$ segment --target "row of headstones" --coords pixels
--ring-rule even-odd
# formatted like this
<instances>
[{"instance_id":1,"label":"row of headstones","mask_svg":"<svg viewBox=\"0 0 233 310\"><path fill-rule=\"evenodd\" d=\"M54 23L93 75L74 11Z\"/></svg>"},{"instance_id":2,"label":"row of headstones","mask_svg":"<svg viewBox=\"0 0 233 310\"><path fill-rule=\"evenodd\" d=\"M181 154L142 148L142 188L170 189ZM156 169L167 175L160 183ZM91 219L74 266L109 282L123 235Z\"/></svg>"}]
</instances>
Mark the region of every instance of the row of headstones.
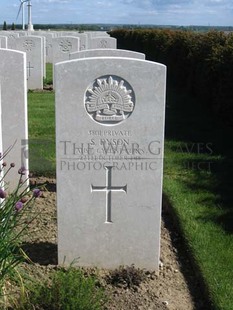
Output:
<instances>
[{"instance_id":1,"label":"row of headstones","mask_svg":"<svg viewBox=\"0 0 233 310\"><path fill-rule=\"evenodd\" d=\"M74 32L66 32L36 31L31 32L25 31L19 31L21 32L13 31L0 31L0 43L2 38L3 37L7 37L7 42L1 44L6 45L8 44L8 48L13 49L15 48L15 39L20 37L35 36L45 37L47 47L46 54L48 58L47 62L52 64L52 48L53 44L52 39L62 37L74 37L79 39L79 50L89 49L102 48L109 48L113 46L116 40L112 38L105 32L89 32L81 33L73 31Z\"/></svg>"},{"instance_id":2,"label":"row of headstones","mask_svg":"<svg viewBox=\"0 0 233 310\"><path fill-rule=\"evenodd\" d=\"M56 138L58 230L58 249L59 263L76 263L82 266L95 266L109 268L134 264L140 268L158 269L160 250L160 233L162 188L164 128L166 69L164 65L144 60L143 54L118 50L118 54L113 56L110 51L102 57L88 57L59 63L55 65L56 106ZM18 140L10 154L18 167L24 165L28 168L28 156L24 154L27 147L26 59L25 53L1 49L0 53L2 122L3 150ZM15 175L10 177L14 184Z\"/></svg>"},{"instance_id":3,"label":"row of headstones","mask_svg":"<svg viewBox=\"0 0 233 310\"><path fill-rule=\"evenodd\" d=\"M18 33L14 32L8 32L2 31L0 34L0 48L7 48L26 52L27 58L27 71L28 89L43 89L43 80L46 76L46 63L55 63L67 60L69 60L70 53L86 49L103 48L116 48L116 39L109 37L105 32L105 37L101 32L101 37L97 37L96 33L80 34L75 32L71 33L59 32L55 33L43 32L32 32L33 35L28 35L31 33L23 32Z\"/></svg>"}]
</instances>

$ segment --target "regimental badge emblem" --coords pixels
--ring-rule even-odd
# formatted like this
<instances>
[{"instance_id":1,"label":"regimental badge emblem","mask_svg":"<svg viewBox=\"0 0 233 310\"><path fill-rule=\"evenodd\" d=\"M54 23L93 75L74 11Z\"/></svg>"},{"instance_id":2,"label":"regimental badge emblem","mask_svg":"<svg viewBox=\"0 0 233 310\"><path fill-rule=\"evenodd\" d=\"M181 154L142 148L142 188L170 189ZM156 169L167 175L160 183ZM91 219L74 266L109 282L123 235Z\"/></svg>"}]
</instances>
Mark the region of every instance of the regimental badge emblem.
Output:
<instances>
[{"instance_id":1,"label":"regimental badge emblem","mask_svg":"<svg viewBox=\"0 0 233 310\"><path fill-rule=\"evenodd\" d=\"M33 40L29 39L25 40L23 43L23 47L25 51L32 51L35 47L35 42Z\"/></svg>"},{"instance_id":2,"label":"regimental badge emblem","mask_svg":"<svg viewBox=\"0 0 233 310\"><path fill-rule=\"evenodd\" d=\"M100 47L103 48L107 48L108 43L107 42L106 40L101 40L100 43Z\"/></svg>"},{"instance_id":3,"label":"regimental badge emblem","mask_svg":"<svg viewBox=\"0 0 233 310\"><path fill-rule=\"evenodd\" d=\"M69 53L72 49L72 45L71 41L63 39L64 40L60 41L59 46L60 46L60 50L65 53Z\"/></svg>"},{"instance_id":4,"label":"regimental badge emblem","mask_svg":"<svg viewBox=\"0 0 233 310\"><path fill-rule=\"evenodd\" d=\"M96 79L87 89L85 95L85 107L87 112L92 119L97 122L104 125L115 125L127 119L132 113L134 109L135 105L135 94L132 87L128 82L121 78L117 76L103 76Z\"/></svg>"}]
</instances>

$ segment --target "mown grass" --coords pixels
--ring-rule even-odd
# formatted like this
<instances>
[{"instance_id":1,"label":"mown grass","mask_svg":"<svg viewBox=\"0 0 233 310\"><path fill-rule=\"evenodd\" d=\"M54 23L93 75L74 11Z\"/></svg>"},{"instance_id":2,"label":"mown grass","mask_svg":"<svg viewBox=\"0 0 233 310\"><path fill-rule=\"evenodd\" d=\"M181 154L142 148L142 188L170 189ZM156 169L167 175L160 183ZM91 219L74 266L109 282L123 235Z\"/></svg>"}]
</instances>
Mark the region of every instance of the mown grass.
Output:
<instances>
[{"instance_id":1,"label":"mown grass","mask_svg":"<svg viewBox=\"0 0 233 310\"><path fill-rule=\"evenodd\" d=\"M56 165L55 160L55 95L53 91L29 91L28 96L28 108L29 130L29 160L30 170L33 174L38 175L46 175L55 176L55 169ZM51 84L53 75L52 70L52 64L47 64L46 83Z\"/></svg>"},{"instance_id":2,"label":"mown grass","mask_svg":"<svg viewBox=\"0 0 233 310\"><path fill-rule=\"evenodd\" d=\"M233 153L232 129L226 128L215 119L209 116L207 111L193 99L176 91L169 92L167 115L164 181L164 191L176 213L182 230L190 250L207 286L213 309L233 309L233 270L232 266L233 258L233 221L232 177L233 167L232 163Z\"/></svg>"},{"instance_id":3,"label":"mown grass","mask_svg":"<svg viewBox=\"0 0 233 310\"><path fill-rule=\"evenodd\" d=\"M53 72L52 67L53 69L53 64L49 63L47 64L46 65L46 78L44 78L44 85L49 85L53 84Z\"/></svg>"},{"instance_id":4,"label":"mown grass","mask_svg":"<svg viewBox=\"0 0 233 310\"><path fill-rule=\"evenodd\" d=\"M55 175L55 115L54 92L30 92L28 95L28 104L29 126L29 157L30 171L37 175L43 175L47 174L51 175Z\"/></svg>"},{"instance_id":5,"label":"mown grass","mask_svg":"<svg viewBox=\"0 0 233 310\"><path fill-rule=\"evenodd\" d=\"M201 273L209 293L213 309L221 309L226 310L233 309L233 270L232 266L233 258L233 200L232 196L233 180L232 176L233 168L233 129L226 128L215 119L193 98L179 90L168 89L166 119L166 131L164 173L164 192L170 201L177 217L192 256ZM49 173L55 175L55 139L54 92L29 93L29 130L30 138L34 144L30 143L30 163L31 169L38 174L45 174Z\"/></svg>"}]
</instances>

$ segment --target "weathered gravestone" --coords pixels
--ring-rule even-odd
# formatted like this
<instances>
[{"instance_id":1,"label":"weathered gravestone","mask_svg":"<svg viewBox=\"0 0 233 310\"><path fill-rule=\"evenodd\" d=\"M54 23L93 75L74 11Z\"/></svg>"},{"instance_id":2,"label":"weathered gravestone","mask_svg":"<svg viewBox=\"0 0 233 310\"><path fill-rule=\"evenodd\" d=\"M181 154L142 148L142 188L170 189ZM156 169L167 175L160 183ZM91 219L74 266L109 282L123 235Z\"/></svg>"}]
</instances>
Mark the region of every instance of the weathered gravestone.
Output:
<instances>
[{"instance_id":1,"label":"weathered gravestone","mask_svg":"<svg viewBox=\"0 0 233 310\"><path fill-rule=\"evenodd\" d=\"M97 57L124 57L141 59L145 60L145 54L137 52L127 50L117 49L95 49L91 50L86 50L75 52L70 54L70 60L82 58Z\"/></svg>"},{"instance_id":2,"label":"weathered gravestone","mask_svg":"<svg viewBox=\"0 0 233 310\"><path fill-rule=\"evenodd\" d=\"M20 51L26 52L27 64L27 79L28 89L43 89L43 75L44 71L43 52L43 39L42 37L30 36L24 36L26 37L21 37L17 39L16 40L16 49Z\"/></svg>"},{"instance_id":3,"label":"weathered gravestone","mask_svg":"<svg viewBox=\"0 0 233 310\"><path fill-rule=\"evenodd\" d=\"M4 49L0 49L0 79L1 91L0 95L1 99L2 121L2 130L3 148L0 152L5 151L11 146L14 145L12 149L7 156L5 160L8 162L8 168L10 163L15 163L15 168L10 170L5 180L9 183L9 190L15 190L19 179L18 169L24 167L26 171L25 179L28 175L28 129L27 106L27 97L26 74L26 54L22 52Z\"/></svg>"},{"instance_id":4,"label":"weathered gravestone","mask_svg":"<svg viewBox=\"0 0 233 310\"><path fill-rule=\"evenodd\" d=\"M165 84L166 66L157 63L135 59L111 57L107 57L73 60L55 65L56 101L57 184L58 224L58 250L59 262L69 264L75 260L78 265L114 268L120 265L135 265L142 268L157 269L159 263L163 157L165 95Z\"/></svg>"}]
</instances>

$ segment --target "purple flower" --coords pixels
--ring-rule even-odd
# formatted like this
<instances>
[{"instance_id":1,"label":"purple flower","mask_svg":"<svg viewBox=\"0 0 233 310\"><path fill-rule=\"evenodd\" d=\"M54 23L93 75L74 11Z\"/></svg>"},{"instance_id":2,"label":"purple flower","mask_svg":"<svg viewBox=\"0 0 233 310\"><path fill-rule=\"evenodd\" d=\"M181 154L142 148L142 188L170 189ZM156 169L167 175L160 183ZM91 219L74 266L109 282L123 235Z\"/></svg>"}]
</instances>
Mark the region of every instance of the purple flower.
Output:
<instances>
[{"instance_id":1,"label":"purple flower","mask_svg":"<svg viewBox=\"0 0 233 310\"><path fill-rule=\"evenodd\" d=\"M15 209L18 213L23 207L23 203L20 201L18 201L15 205Z\"/></svg>"},{"instance_id":2,"label":"purple flower","mask_svg":"<svg viewBox=\"0 0 233 310\"><path fill-rule=\"evenodd\" d=\"M34 189L33 192L33 197L37 198L40 197L41 193L40 189Z\"/></svg>"},{"instance_id":3,"label":"purple flower","mask_svg":"<svg viewBox=\"0 0 233 310\"><path fill-rule=\"evenodd\" d=\"M19 174L24 175L26 174L26 170L25 167L21 167L18 171Z\"/></svg>"},{"instance_id":4,"label":"purple flower","mask_svg":"<svg viewBox=\"0 0 233 310\"><path fill-rule=\"evenodd\" d=\"M1 187L0 190L0 198L4 199L5 197L6 199L6 193Z\"/></svg>"}]
</instances>

